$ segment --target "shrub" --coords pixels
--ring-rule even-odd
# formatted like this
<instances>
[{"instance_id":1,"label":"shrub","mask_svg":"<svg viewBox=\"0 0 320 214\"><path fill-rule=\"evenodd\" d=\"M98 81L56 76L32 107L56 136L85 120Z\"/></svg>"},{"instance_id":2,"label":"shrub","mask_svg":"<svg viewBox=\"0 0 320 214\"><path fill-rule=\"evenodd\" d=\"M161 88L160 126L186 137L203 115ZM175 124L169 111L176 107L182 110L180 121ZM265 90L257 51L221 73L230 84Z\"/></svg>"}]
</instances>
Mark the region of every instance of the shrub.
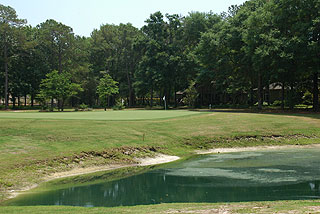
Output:
<instances>
[{"instance_id":1,"label":"shrub","mask_svg":"<svg viewBox=\"0 0 320 214\"><path fill-rule=\"evenodd\" d=\"M116 102L116 104L111 108L114 110L121 110L125 109L125 107L123 99L119 98L121 99L117 99Z\"/></svg>"},{"instance_id":2,"label":"shrub","mask_svg":"<svg viewBox=\"0 0 320 214\"><path fill-rule=\"evenodd\" d=\"M303 96L302 99L303 100L302 103L306 105L312 105L313 101L313 97L312 93L311 93L308 91L306 91Z\"/></svg>"},{"instance_id":3,"label":"shrub","mask_svg":"<svg viewBox=\"0 0 320 214\"><path fill-rule=\"evenodd\" d=\"M83 103L79 105L79 110L84 111L88 110L88 105L87 105Z\"/></svg>"},{"instance_id":4,"label":"shrub","mask_svg":"<svg viewBox=\"0 0 320 214\"><path fill-rule=\"evenodd\" d=\"M272 105L275 106L281 106L282 102L283 101L277 100L275 100Z\"/></svg>"},{"instance_id":5,"label":"shrub","mask_svg":"<svg viewBox=\"0 0 320 214\"><path fill-rule=\"evenodd\" d=\"M186 95L183 99L183 102L188 104L187 105L192 108L196 107L195 106L195 103L199 95L197 91L195 86L195 82L191 81L193 82L190 82L189 86L185 91Z\"/></svg>"}]
</instances>

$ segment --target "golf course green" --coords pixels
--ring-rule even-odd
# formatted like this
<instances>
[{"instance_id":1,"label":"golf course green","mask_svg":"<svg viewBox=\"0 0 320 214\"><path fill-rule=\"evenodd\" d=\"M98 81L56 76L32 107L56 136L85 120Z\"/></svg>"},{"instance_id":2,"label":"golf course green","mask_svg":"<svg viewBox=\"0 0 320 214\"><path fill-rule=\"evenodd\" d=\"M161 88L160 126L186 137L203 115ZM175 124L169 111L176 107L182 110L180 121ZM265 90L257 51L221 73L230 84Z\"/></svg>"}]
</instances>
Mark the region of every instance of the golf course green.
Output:
<instances>
[{"instance_id":1,"label":"golf course green","mask_svg":"<svg viewBox=\"0 0 320 214\"><path fill-rule=\"evenodd\" d=\"M160 119L171 118L199 114L199 112L194 111L176 110L172 111L150 110L140 110L132 111L110 111L76 112L18 112L0 112L0 118L23 119L65 119L88 120L112 120L116 121L121 120L119 121L128 120L141 120Z\"/></svg>"}]
</instances>

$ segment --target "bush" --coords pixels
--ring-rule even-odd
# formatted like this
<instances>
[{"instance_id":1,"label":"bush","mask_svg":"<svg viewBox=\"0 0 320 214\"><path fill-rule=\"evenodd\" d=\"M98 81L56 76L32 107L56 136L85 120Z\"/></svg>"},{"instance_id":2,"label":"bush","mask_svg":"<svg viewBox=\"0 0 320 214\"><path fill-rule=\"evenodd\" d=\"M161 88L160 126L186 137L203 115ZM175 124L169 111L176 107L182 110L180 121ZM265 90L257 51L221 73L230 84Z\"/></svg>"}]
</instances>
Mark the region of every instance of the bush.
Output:
<instances>
[{"instance_id":1,"label":"bush","mask_svg":"<svg viewBox=\"0 0 320 214\"><path fill-rule=\"evenodd\" d=\"M195 103L199 95L197 91L195 86L195 82L190 82L189 86L185 91L186 96L183 98L183 102L186 103L189 107L193 108L195 107Z\"/></svg>"},{"instance_id":2,"label":"bush","mask_svg":"<svg viewBox=\"0 0 320 214\"><path fill-rule=\"evenodd\" d=\"M88 110L88 105L87 105L83 103L79 105L79 110L84 111Z\"/></svg>"},{"instance_id":3,"label":"bush","mask_svg":"<svg viewBox=\"0 0 320 214\"><path fill-rule=\"evenodd\" d=\"M312 93L311 93L308 91L306 91L303 96L302 99L303 100L302 103L306 105L312 105L313 101L313 97Z\"/></svg>"},{"instance_id":4,"label":"bush","mask_svg":"<svg viewBox=\"0 0 320 214\"><path fill-rule=\"evenodd\" d=\"M273 106L281 106L282 102L283 101L277 100L275 100L272 105Z\"/></svg>"},{"instance_id":5,"label":"bush","mask_svg":"<svg viewBox=\"0 0 320 214\"><path fill-rule=\"evenodd\" d=\"M125 105L124 104L123 99L119 98L121 99L117 99L116 102L116 104L111 108L114 110L121 110L125 109Z\"/></svg>"}]
</instances>

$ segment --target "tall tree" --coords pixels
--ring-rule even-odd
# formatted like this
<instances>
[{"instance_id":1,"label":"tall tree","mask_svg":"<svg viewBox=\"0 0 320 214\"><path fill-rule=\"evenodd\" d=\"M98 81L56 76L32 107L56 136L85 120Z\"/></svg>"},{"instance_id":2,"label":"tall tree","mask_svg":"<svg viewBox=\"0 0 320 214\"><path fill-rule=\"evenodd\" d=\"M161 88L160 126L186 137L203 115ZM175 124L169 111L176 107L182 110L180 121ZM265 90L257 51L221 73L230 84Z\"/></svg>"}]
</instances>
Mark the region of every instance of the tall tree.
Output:
<instances>
[{"instance_id":1,"label":"tall tree","mask_svg":"<svg viewBox=\"0 0 320 214\"><path fill-rule=\"evenodd\" d=\"M138 76L143 77L147 77L149 81L147 81L147 85L150 92L150 106L153 107L153 98L155 90L158 90L159 93L163 92L164 86L167 80L163 75L166 71L168 67L168 61L169 55L167 51L167 44L168 32L166 28L166 22L164 21L164 17L161 12L157 12L150 15L149 19L146 20L146 25L141 28L145 35L144 40L145 48L144 46L145 52L140 63L140 73L143 74Z\"/></svg>"},{"instance_id":2,"label":"tall tree","mask_svg":"<svg viewBox=\"0 0 320 214\"><path fill-rule=\"evenodd\" d=\"M17 15L15 10L11 7L0 4L0 32L1 38L0 36L2 46L3 48L4 66L5 74L5 86L4 90L5 106L6 110L8 107L8 100L9 96L8 91L8 68L9 58L14 54L12 49L15 44L17 29L21 26L27 22L23 19L19 19Z\"/></svg>"},{"instance_id":3,"label":"tall tree","mask_svg":"<svg viewBox=\"0 0 320 214\"><path fill-rule=\"evenodd\" d=\"M38 25L37 28L39 29L37 37L41 50L46 57L49 64L50 69L45 73L48 73L56 69L60 74L64 71L69 71L70 67L70 60L72 55L74 36L72 28L56 21L52 19L50 19L45 22ZM58 100L58 105L62 104L63 100ZM58 108L62 108L60 105Z\"/></svg>"},{"instance_id":4,"label":"tall tree","mask_svg":"<svg viewBox=\"0 0 320 214\"><path fill-rule=\"evenodd\" d=\"M119 82L119 92L121 97L127 98L129 107L135 104L135 94L133 86L134 82L134 75L141 57L141 50L135 49L134 45L142 33L130 24L110 25L102 25L99 30L95 30L92 34L91 47L91 61L93 69L97 76L100 77L99 71L107 71L111 75L113 79Z\"/></svg>"},{"instance_id":5,"label":"tall tree","mask_svg":"<svg viewBox=\"0 0 320 214\"><path fill-rule=\"evenodd\" d=\"M61 23L55 21L55 20L50 19L45 22L38 25L37 28L39 29L37 37L41 49L46 56L50 64L50 71L57 70L61 73L65 70L67 70L69 65L69 60L71 56L74 39L74 34L72 28Z\"/></svg>"}]
</instances>

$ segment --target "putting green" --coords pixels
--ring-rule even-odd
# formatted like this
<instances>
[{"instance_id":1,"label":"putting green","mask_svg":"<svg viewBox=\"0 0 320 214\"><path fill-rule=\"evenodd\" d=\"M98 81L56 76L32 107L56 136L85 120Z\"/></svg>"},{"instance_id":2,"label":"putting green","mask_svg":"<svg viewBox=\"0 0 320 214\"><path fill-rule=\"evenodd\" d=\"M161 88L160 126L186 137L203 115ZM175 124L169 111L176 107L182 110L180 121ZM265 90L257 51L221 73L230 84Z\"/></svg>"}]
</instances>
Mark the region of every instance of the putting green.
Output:
<instances>
[{"instance_id":1,"label":"putting green","mask_svg":"<svg viewBox=\"0 0 320 214\"><path fill-rule=\"evenodd\" d=\"M167 111L161 110L126 110L124 111L103 111L81 112L0 112L0 118L25 119L65 119L94 120L110 120L114 121L121 120L125 121L126 120L141 120L158 119L162 119L178 117L191 115L202 114L196 111L178 110L171 110Z\"/></svg>"}]
</instances>

